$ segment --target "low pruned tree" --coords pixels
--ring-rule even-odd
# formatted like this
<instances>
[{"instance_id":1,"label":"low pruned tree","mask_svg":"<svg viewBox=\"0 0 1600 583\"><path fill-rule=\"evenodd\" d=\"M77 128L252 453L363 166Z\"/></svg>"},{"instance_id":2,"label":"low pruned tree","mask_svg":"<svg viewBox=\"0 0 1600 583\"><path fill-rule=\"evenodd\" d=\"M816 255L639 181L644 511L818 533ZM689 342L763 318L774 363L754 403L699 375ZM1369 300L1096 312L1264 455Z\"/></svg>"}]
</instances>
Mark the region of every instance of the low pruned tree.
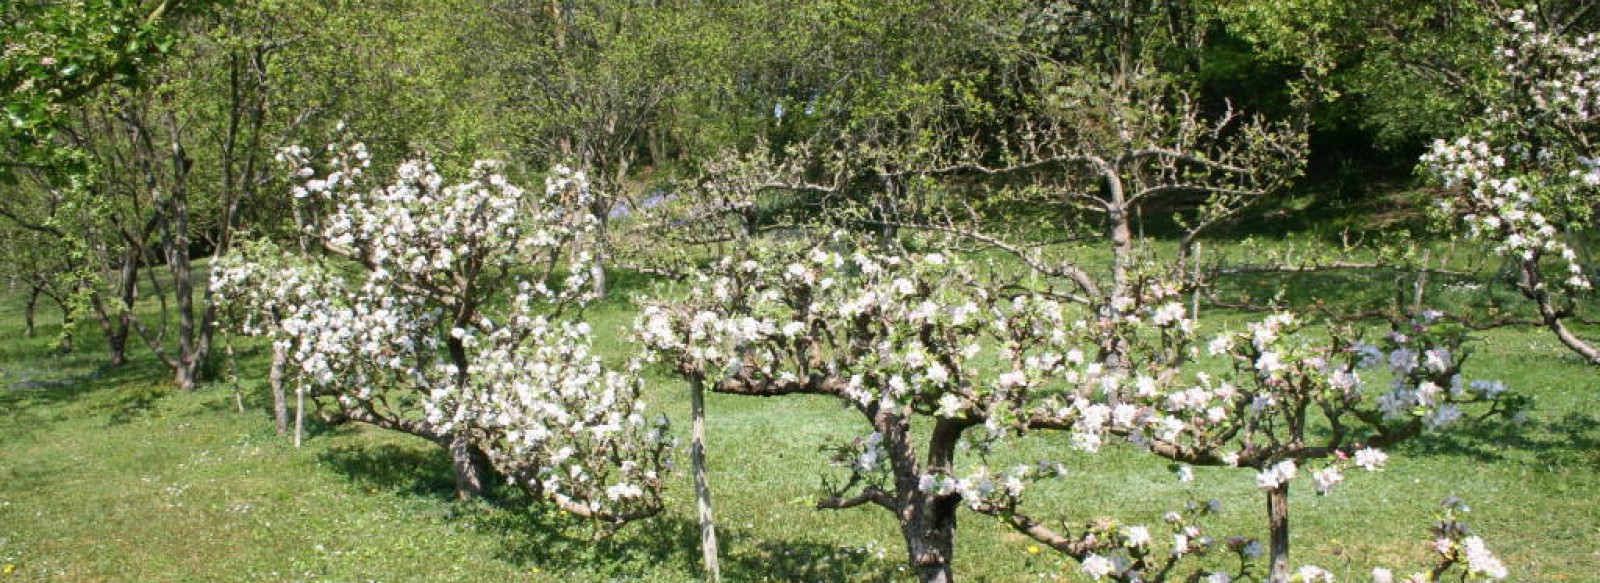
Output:
<instances>
[{"instance_id":1,"label":"low pruned tree","mask_svg":"<svg viewBox=\"0 0 1600 583\"><path fill-rule=\"evenodd\" d=\"M278 272L259 273L257 260L242 256L218 272L217 288L237 301L250 301L251 294L279 294L253 306L272 311L270 335L285 345L292 370L318 395L330 398L345 418L422 437L450 450L460 497L480 494L490 465L528 490L607 529L659 512L666 437L645 415L636 368L607 368L589 349L588 325L568 317L589 297L584 256L568 246L592 230L596 219L587 211L588 184L583 173L557 167L541 192L528 192L507 181L496 162L480 161L460 182L449 182L429 163L421 159L400 164L391 181L377 182L367 173L368 155L360 144L333 146L319 173L305 148L288 148L282 157L299 180L293 195L323 199L330 210L312 231L325 254L297 259ZM275 279L300 285L260 284Z\"/></svg>"}]
</instances>

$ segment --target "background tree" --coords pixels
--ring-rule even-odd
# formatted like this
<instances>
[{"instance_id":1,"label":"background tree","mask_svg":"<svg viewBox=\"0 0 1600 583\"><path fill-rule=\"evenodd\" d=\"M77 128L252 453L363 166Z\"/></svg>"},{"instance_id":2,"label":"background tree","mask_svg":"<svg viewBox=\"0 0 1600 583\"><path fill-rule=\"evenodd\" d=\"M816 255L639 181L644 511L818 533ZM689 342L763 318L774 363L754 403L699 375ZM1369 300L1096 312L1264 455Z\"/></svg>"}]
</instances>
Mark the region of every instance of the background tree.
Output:
<instances>
[{"instance_id":1,"label":"background tree","mask_svg":"<svg viewBox=\"0 0 1600 583\"><path fill-rule=\"evenodd\" d=\"M0 88L5 96L0 103L9 120L5 127L5 158L0 167L0 181L13 182L15 169L28 168L82 172L87 170L82 159L57 135L71 105L104 85L135 86L141 82L142 71L170 49L175 38L169 22L206 3L177 0L96 0L64 2L14 2L0 9L6 32L5 58L0 60Z\"/></svg>"}]
</instances>

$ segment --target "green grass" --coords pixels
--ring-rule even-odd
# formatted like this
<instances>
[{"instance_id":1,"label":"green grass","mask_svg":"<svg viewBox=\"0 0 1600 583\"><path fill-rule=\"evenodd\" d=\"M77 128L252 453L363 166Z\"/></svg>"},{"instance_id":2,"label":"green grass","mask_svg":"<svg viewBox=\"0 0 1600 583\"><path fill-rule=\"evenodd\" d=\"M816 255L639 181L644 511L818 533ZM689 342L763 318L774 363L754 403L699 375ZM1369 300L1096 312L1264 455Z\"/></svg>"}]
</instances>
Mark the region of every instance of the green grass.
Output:
<instances>
[{"instance_id":1,"label":"green grass","mask_svg":"<svg viewBox=\"0 0 1600 583\"><path fill-rule=\"evenodd\" d=\"M190 394L173 392L167 372L143 349L131 348L132 364L104 370L101 341L89 325L80 327L79 353L51 356L55 320L44 310L39 337L21 339L21 298L0 292L0 459L0 568L12 566L0 580L143 581L275 580L489 581L696 580L698 563L691 488L685 471L672 478L665 516L627 528L612 540L590 544L581 525L501 491L498 503L454 503L448 463L441 451L426 442L366 428L315 425L301 450L273 434L265 392L265 352L259 344L239 342L247 411L236 411L230 386L214 382ZM1361 580L1375 563L1409 574L1427 561L1427 529L1442 499L1454 493L1472 504L1471 524L1507 562L1517 580L1600 580L1600 503L1600 415L1592 410L1596 373L1540 331L1502 329L1484 335L1468 368L1472 376L1497 377L1536 398L1536 408L1523 424L1483 423L1446 434L1425 436L1393 450L1389 469L1375 475L1357 471L1330 497L1317 497L1299 481L1293 503L1295 562L1328 566L1343 580ZM759 398L709 397L710 457L726 574L732 581L906 580L902 544L889 514L874 508L826 512L811 509L827 464L819 448L866 432L856 414L819 398ZM1205 468L1192 486L1179 485L1164 463L1122 446L1093 455L1072 453L1059 435L1023 438L992 461L1002 465L1048 457L1066 462L1069 477L1038 487L1027 510L1075 525L1104 516L1152 524L1182 500L1220 498L1226 505L1210 532L1264 537L1264 503L1248 471ZM986 518L968 513L962 516L955 569L966 581L1081 580L1076 565L1045 554L1030 554L1028 541ZM620 359L633 349L622 333L635 309L623 299L590 308L603 352ZM1295 302L1362 290L1372 281L1259 279L1252 294L1282 289ZM681 384L659 375L652 379L650 401L685 429L687 408ZM618 279L621 294L644 289L643 281Z\"/></svg>"}]
</instances>

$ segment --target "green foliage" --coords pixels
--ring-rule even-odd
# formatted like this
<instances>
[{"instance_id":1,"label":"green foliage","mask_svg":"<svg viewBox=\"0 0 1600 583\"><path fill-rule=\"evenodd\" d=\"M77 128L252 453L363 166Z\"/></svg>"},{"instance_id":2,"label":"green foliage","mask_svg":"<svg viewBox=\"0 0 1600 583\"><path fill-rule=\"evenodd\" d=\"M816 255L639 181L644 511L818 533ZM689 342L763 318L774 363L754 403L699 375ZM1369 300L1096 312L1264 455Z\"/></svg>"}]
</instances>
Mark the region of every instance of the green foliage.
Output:
<instances>
[{"instance_id":1,"label":"green foliage","mask_svg":"<svg viewBox=\"0 0 1600 583\"><path fill-rule=\"evenodd\" d=\"M1330 105L1318 108L1318 122L1330 128L1355 127L1367 133L1367 140L1385 149L1412 148L1432 136L1450 132L1463 116L1477 109L1491 93L1486 84L1490 69L1488 55L1495 45L1486 7L1472 0L1387 2L1383 1L1296 0L1287 2L1264 2L1252 0L1218 0L1212 9L1230 34L1250 44L1252 58L1259 62L1288 64L1308 71L1314 97Z\"/></svg>"},{"instance_id":2,"label":"green foliage","mask_svg":"<svg viewBox=\"0 0 1600 583\"><path fill-rule=\"evenodd\" d=\"M203 2L127 0L75 0L63 2L8 2L0 11L4 24L0 34L6 40L0 64L0 106L4 113L2 142L5 159L0 159L0 181L13 182L15 167L68 169L82 173L87 164L79 154L59 143L58 136L68 107L103 85L136 86L143 81L143 71L169 51L176 40L169 24L176 16Z\"/></svg>"}]
</instances>

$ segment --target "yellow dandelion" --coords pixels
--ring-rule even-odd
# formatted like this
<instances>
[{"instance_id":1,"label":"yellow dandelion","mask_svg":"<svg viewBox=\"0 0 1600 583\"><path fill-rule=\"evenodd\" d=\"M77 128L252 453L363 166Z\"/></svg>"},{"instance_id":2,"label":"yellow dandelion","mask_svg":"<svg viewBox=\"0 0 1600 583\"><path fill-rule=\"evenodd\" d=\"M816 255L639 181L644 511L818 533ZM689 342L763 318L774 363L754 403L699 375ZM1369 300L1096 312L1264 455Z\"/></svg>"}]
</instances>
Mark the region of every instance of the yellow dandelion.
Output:
<instances>
[{"instance_id":1,"label":"yellow dandelion","mask_svg":"<svg viewBox=\"0 0 1600 583\"><path fill-rule=\"evenodd\" d=\"M1036 554L1040 553L1040 548L1036 545L1029 545L1027 548L1027 552L1030 554Z\"/></svg>"},{"instance_id":2,"label":"yellow dandelion","mask_svg":"<svg viewBox=\"0 0 1600 583\"><path fill-rule=\"evenodd\" d=\"M14 572L17 566L13 564L6 564L0 571L3 571L4 574L10 574Z\"/></svg>"}]
</instances>

